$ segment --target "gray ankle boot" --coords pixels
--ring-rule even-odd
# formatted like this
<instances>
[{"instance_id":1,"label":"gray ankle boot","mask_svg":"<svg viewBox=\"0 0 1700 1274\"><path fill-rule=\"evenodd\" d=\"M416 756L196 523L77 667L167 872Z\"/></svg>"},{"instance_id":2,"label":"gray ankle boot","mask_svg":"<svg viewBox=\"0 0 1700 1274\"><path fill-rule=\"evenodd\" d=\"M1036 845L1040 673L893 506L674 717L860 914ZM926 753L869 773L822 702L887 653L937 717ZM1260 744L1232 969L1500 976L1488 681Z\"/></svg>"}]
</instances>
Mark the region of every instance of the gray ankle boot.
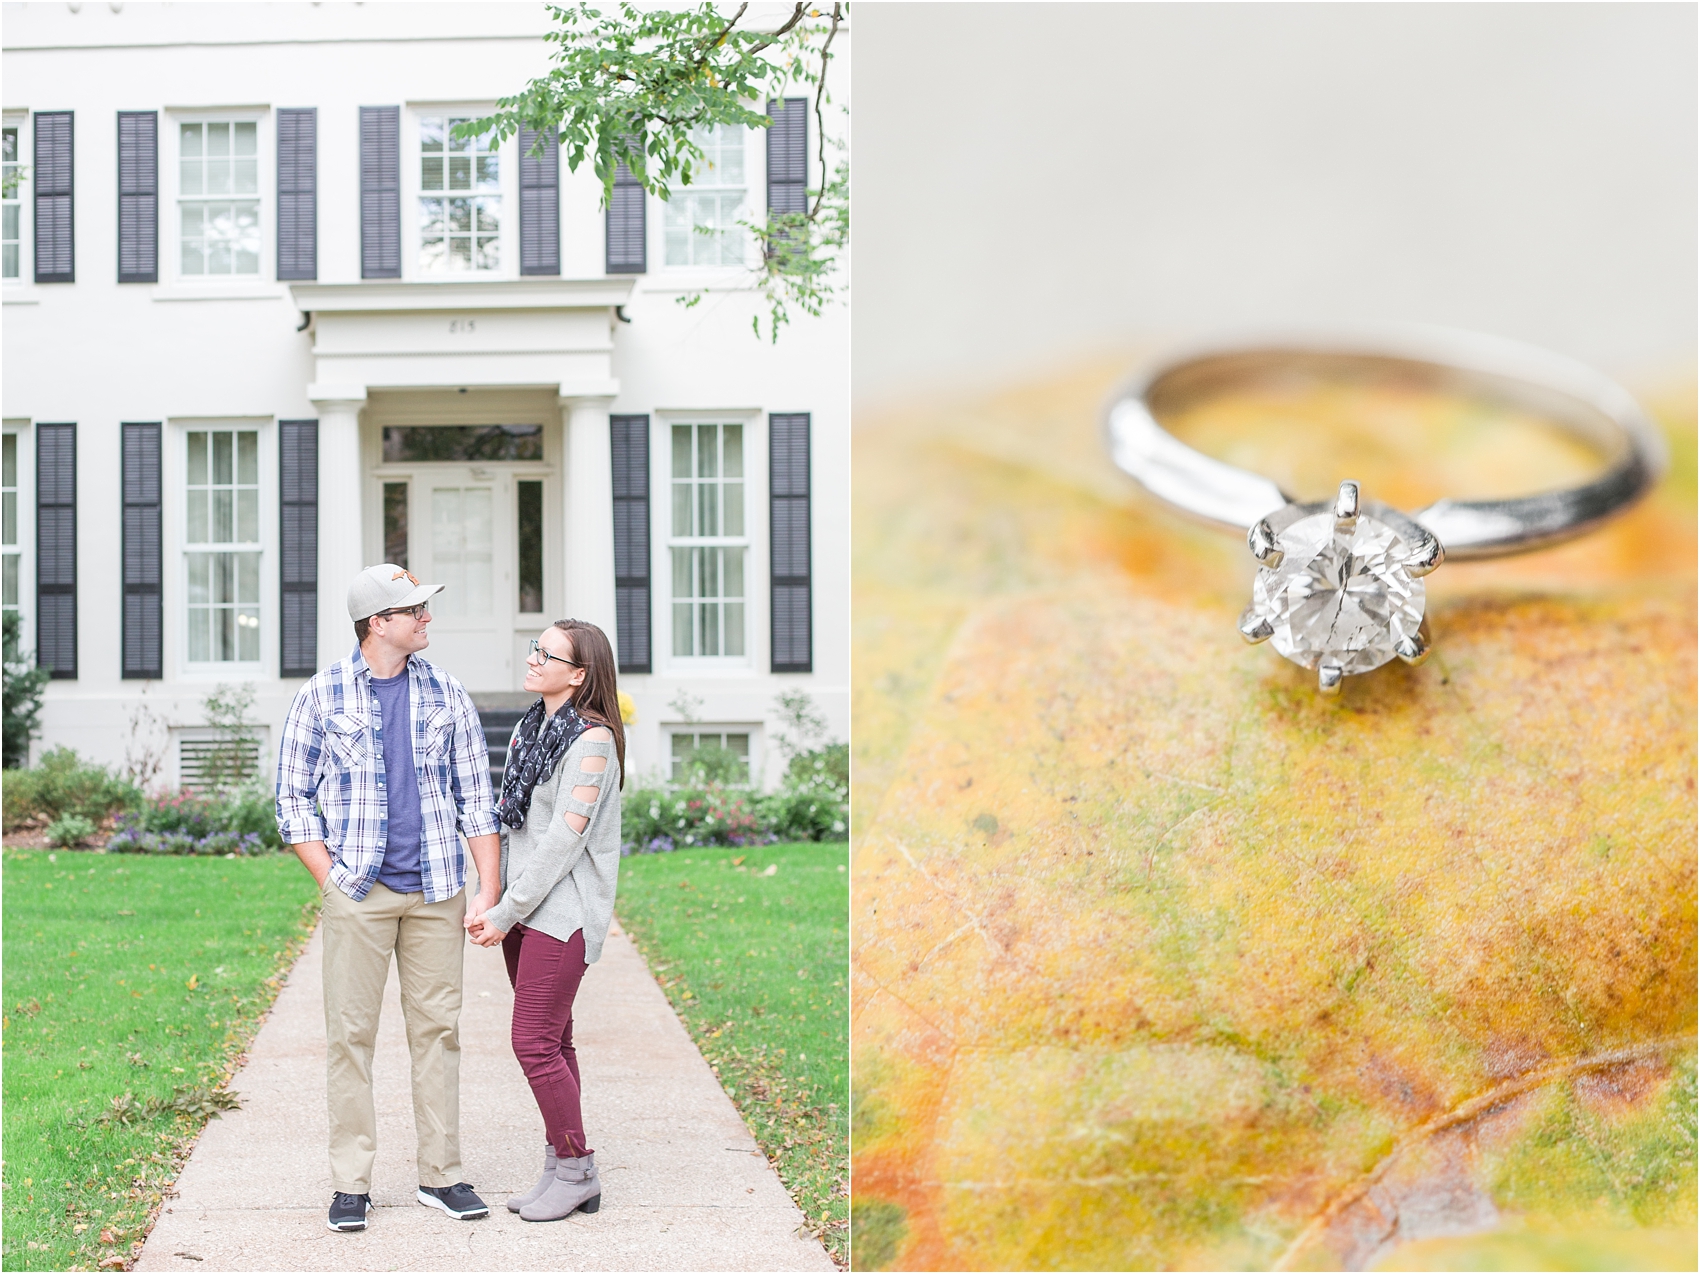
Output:
<instances>
[{"instance_id":1,"label":"gray ankle boot","mask_svg":"<svg viewBox=\"0 0 1700 1274\"><path fill-rule=\"evenodd\" d=\"M528 1204L542 1196L554 1181L557 1165L557 1154L553 1146L546 1143L546 1158L543 1173L538 1182L527 1193L510 1196L506 1204L508 1210L518 1213L524 1205Z\"/></svg>"},{"instance_id":2,"label":"gray ankle boot","mask_svg":"<svg viewBox=\"0 0 1700 1274\"><path fill-rule=\"evenodd\" d=\"M591 1153L579 1158L559 1158L553 1181L540 1196L520 1208L519 1213L522 1219L529 1221L552 1221L565 1218L576 1210L594 1214L600 1207L600 1184Z\"/></svg>"}]
</instances>

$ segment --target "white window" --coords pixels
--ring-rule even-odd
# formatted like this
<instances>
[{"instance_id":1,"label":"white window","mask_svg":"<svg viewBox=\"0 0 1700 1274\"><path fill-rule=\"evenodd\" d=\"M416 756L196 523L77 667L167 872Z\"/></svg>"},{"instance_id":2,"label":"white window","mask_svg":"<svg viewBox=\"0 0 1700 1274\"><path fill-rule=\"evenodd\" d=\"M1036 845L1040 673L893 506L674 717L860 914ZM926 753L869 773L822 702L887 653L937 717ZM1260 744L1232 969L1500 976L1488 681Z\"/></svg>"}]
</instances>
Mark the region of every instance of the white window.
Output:
<instances>
[{"instance_id":1,"label":"white window","mask_svg":"<svg viewBox=\"0 0 1700 1274\"><path fill-rule=\"evenodd\" d=\"M698 748L717 748L733 754L742 770L736 781L748 784L750 777L750 735L748 731L695 730L687 732L675 732L671 734L671 780L678 784L685 776L685 769Z\"/></svg>"},{"instance_id":2,"label":"white window","mask_svg":"<svg viewBox=\"0 0 1700 1274\"><path fill-rule=\"evenodd\" d=\"M420 194L419 199L420 271L429 274L499 271L501 264L500 236L502 209L500 158L493 133L457 141L451 133L455 126L470 122L466 117L427 116L420 119Z\"/></svg>"},{"instance_id":3,"label":"white window","mask_svg":"<svg viewBox=\"0 0 1700 1274\"><path fill-rule=\"evenodd\" d=\"M22 163L22 129L20 124L8 120L0 131L0 277L9 280L19 279L22 263L22 190L24 169Z\"/></svg>"},{"instance_id":4,"label":"white window","mask_svg":"<svg viewBox=\"0 0 1700 1274\"><path fill-rule=\"evenodd\" d=\"M20 606L20 587L22 560L19 532L19 436L11 431L0 435L0 607L7 611L18 611Z\"/></svg>"},{"instance_id":5,"label":"white window","mask_svg":"<svg viewBox=\"0 0 1700 1274\"><path fill-rule=\"evenodd\" d=\"M675 192L665 206L665 260L667 266L719 266L744 264L746 232L738 226L745 194L745 130L740 126L718 125L711 128L700 127L691 134L704 153L703 167L693 169L691 185Z\"/></svg>"},{"instance_id":6,"label":"white window","mask_svg":"<svg viewBox=\"0 0 1700 1274\"><path fill-rule=\"evenodd\" d=\"M226 120L179 123L179 211L180 273L186 277L258 277L261 252L257 122Z\"/></svg>"},{"instance_id":7,"label":"white window","mask_svg":"<svg viewBox=\"0 0 1700 1274\"><path fill-rule=\"evenodd\" d=\"M252 429L191 430L186 436L185 552L187 657L191 663L259 662L260 656L260 569L259 432Z\"/></svg>"},{"instance_id":8,"label":"white window","mask_svg":"<svg viewBox=\"0 0 1700 1274\"><path fill-rule=\"evenodd\" d=\"M695 423L671 425L671 510L669 547L672 567L673 655L680 657L745 656L745 567L748 544L745 520L744 479L744 426L736 423Z\"/></svg>"}]
</instances>

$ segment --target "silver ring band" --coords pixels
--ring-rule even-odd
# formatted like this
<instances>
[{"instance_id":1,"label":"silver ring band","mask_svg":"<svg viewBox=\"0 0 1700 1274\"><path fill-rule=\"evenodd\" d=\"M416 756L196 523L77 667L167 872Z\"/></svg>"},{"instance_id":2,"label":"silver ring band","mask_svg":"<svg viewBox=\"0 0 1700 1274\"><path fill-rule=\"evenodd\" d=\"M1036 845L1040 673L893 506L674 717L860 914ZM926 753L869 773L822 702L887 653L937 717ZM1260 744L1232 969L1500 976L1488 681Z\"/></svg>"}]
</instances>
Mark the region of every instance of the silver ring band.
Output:
<instances>
[{"instance_id":1,"label":"silver ring band","mask_svg":"<svg viewBox=\"0 0 1700 1274\"><path fill-rule=\"evenodd\" d=\"M1327 379L1388 378L1534 412L1606 453L1609 467L1598 479L1574 488L1503 500L1459 501L1444 499L1409 515L1439 540L1450 560L1492 557L1536 549L1581 534L1631 505L1655 482L1665 466L1665 446L1654 425L1628 392L1588 366L1535 347L1491 336L1429 327L1366 330L1350 335L1276 333L1213 342L1162 360L1143 371L1114 398L1106 417L1108 444L1115 462L1157 498L1206 521L1243 532L1293 500L1268 479L1200 454L1168 433L1160 420L1215 393L1299 370Z\"/></svg>"}]
</instances>

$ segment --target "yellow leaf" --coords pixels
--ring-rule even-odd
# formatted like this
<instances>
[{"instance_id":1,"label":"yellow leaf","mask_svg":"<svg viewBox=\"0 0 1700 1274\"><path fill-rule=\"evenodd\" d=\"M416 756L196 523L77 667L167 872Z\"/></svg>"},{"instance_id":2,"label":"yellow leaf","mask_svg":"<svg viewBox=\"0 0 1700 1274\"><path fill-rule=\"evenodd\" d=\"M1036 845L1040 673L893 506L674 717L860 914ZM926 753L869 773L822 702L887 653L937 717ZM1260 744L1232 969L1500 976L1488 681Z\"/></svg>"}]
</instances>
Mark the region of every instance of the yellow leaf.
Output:
<instances>
[{"instance_id":1,"label":"yellow leaf","mask_svg":"<svg viewBox=\"0 0 1700 1274\"><path fill-rule=\"evenodd\" d=\"M858 1200L894 1210L895 1268L1267 1268L1283 1258L1308 1269L1368 1263L1358 1236L1396 1231L1402 1205L1527 1216L1546 1233L1694 1231L1693 1173L1626 1165L1691 1163L1692 1149L1653 1155L1692 1074L1695 970L1695 524L1691 394L1671 398L1672 473L1652 499L1607 528L1555 550L1494 562L1449 564L1427 579L1436 655L1420 670L1391 665L1322 700L1311 675L1234 632L1253 571L1242 539L1193 528L1137 495L1104 456L1097 413L1122 364L1002 396L859 425L855 454L853 731L857 779L855 853L855 1085L868 1121L854 1152ZM1573 482L1588 460L1532 422L1417 395L1356 390L1225 402L1187 422L1190 439L1307 497L1346 476L1396 506ZM1611 1173L1666 1172L1628 1201Z\"/></svg>"},{"instance_id":2,"label":"yellow leaf","mask_svg":"<svg viewBox=\"0 0 1700 1274\"><path fill-rule=\"evenodd\" d=\"M187 988L192 990L197 988L198 984L198 974L192 976L186 983Z\"/></svg>"}]
</instances>

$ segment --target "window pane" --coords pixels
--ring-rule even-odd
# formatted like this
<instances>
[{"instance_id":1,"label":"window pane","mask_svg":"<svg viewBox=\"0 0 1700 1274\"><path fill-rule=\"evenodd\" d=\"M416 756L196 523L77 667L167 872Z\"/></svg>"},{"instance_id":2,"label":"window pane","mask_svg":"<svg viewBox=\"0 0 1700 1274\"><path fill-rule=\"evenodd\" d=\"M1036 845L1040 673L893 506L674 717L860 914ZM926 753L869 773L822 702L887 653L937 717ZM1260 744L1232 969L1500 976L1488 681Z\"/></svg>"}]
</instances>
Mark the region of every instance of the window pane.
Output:
<instances>
[{"instance_id":1,"label":"window pane","mask_svg":"<svg viewBox=\"0 0 1700 1274\"><path fill-rule=\"evenodd\" d=\"M544 458L541 425L493 425L489 426L386 426L383 431L383 457L386 463L423 461L540 460Z\"/></svg>"},{"instance_id":2,"label":"window pane","mask_svg":"<svg viewBox=\"0 0 1700 1274\"><path fill-rule=\"evenodd\" d=\"M491 489L487 488L436 488L432 498L432 575L447 587L433 603L445 617L483 617L492 613L493 534Z\"/></svg>"},{"instance_id":3,"label":"window pane","mask_svg":"<svg viewBox=\"0 0 1700 1274\"><path fill-rule=\"evenodd\" d=\"M257 192L257 161L253 159L237 159L234 164L234 172L232 188L235 193L249 194Z\"/></svg>"},{"instance_id":4,"label":"window pane","mask_svg":"<svg viewBox=\"0 0 1700 1274\"><path fill-rule=\"evenodd\" d=\"M184 157L180 163L180 194L187 196L195 196L203 193L202 164L200 159Z\"/></svg>"},{"instance_id":5,"label":"window pane","mask_svg":"<svg viewBox=\"0 0 1700 1274\"><path fill-rule=\"evenodd\" d=\"M740 548L729 548L715 551L721 556L723 563L723 587L721 595L730 599L740 599L744 597L744 576L743 572L744 550Z\"/></svg>"},{"instance_id":6,"label":"window pane","mask_svg":"<svg viewBox=\"0 0 1700 1274\"><path fill-rule=\"evenodd\" d=\"M7 490L0 498L0 543L10 546L17 545L17 492Z\"/></svg>"},{"instance_id":7,"label":"window pane","mask_svg":"<svg viewBox=\"0 0 1700 1274\"><path fill-rule=\"evenodd\" d=\"M479 237L476 241L475 264L478 270L496 270L500 265L499 239L492 237Z\"/></svg>"},{"instance_id":8,"label":"window pane","mask_svg":"<svg viewBox=\"0 0 1700 1274\"><path fill-rule=\"evenodd\" d=\"M672 549L673 579L672 594L675 599L688 599L695 595L693 587L692 554L698 550L676 547Z\"/></svg>"},{"instance_id":9,"label":"window pane","mask_svg":"<svg viewBox=\"0 0 1700 1274\"><path fill-rule=\"evenodd\" d=\"M495 156L478 156L476 168L478 188L482 190L499 190L499 159Z\"/></svg>"},{"instance_id":10,"label":"window pane","mask_svg":"<svg viewBox=\"0 0 1700 1274\"><path fill-rule=\"evenodd\" d=\"M699 425L697 431L697 477L712 478L718 474L718 425Z\"/></svg>"},{"instance_id":11,"label":"window pane","mask_svg":"<svg viewBox=\"0 0 1700 1274\"><path fill-rule=\"evenodd\" d=\"M716 656L721 653L720 632L719 634L720 606L710 603L705 603L700 606L697 636L699 649L698 653L704 656Z\"/></svg>"},{"instance_id":12,"label":"window pane","mask_svg":"<svg viewBox=\"0 0 1700 1274\"><path fill-rule=\"evenodd\" d=\"M187 523L186 538L189 543L205 543L208 539L208 492L204 489L188 491L186 496L187 512Z\"/></svg>"},{"instance_id":13,"label":"window pane","mask_svg":"<svg viewBox=\"0 0 1700 1274\"><path fill-rule=\"evenodd\" d=\"M15 203L9 203L3 207L3 225L0 225L0 231L5 239L14 240L19 237L19 205Z\"/></svg>"},{"instance_id":14,"label":"window pane","mask_svg":"<svg viewBox=\"0 0 1700 1274\"><path fill-rule=\"evenodd\" d=\"M205 125L206 145L206 156L211 157L227 157L230 153L230 125L227 121L218 123L209 123Z\"/></svg>"},{"instance_id":15,"label":"window pane","mask_svg":"<svg viewBox=\"0 0 1700 1274\"><path fill-rule=\"evenodd\" d=\"M6 278L19 278L19 267L18 244L14 243L6 243L0 246L0 273Z\"/></svg>"},{"instance_id":16,"label":"window pane","mask_svg":"<svg viewBox=\"0 0 1700 1274\"><path fill-rule=\"evenodd\" d=\"M421 148L423 152L435 152L440 153L443 149L443 120L438 118L421 119Z\"/></svg>"},{"instance_id":17,"label":"window pane","mask_svg":"<svg viewBox=\"0 0 1700 1274\"><path fill-rule=\"evenodd\" d=\"M229 555L236 559L237 572L236 591L233 600L243 603L253 604L258 602L260 597L260 554L249 552Z\"/></svg>"},{"instance_id":18,"label":"window pane","mask_svg":"<svg viewBox=\"0 0 1700 1274\"><path fill-rule=\"evenodd\" d=\"M242 489L237 492L237 513L236 542L245 543L257 543L259 539L258 491L254 489Z\"/></svg>"},{"instance_id":19,"label":"window pane","mask_svg":"<svg viewBox=\"0 0 1700 1274\"><path fill-rule=\"evenodd\" d=\"M724 446L723 455L723 472L726 477L743 477L743 469L742 426L737 424L728 424L723 427Z\"/></svg>"},{"instance_id":20,"label":"window pane","mask_svg":"<svg viewBox=\"0 0 1700 1274\"><path fill-rule=\"evenodd\" d=\"M14 488L17 484L17 434L6 434L0 437L0 486Z\"/></svg>"},{"instance_id":21,"label":"window pane","mask_svg":"<svg viewBox=\"0 0 1700 1274\"><path fill-rule=\"evenodd\" d=\"M450 155L448 163L448 181L450 190L466 190L471 188L472 160L470 156Z\"/></svg>"},{"instance_id":22,"label":"window pane","mask_svg":"<svg viewBox=\"0 0 1700 1274\"><path fill-rule=\"evenodd\" d=\"M191 124L186 123L181 125L180 132L180 153L185 158L198 158L202 153L202 125L198 123Z\"/></svg>"},{"instance_id":23,"label":"window pane","mask_svg":"<svg viewBox=\"0 0 1700 1274\"><path fill-rule=\"evenodd\" d=\"M218 431L211 434L212 450L212 482L220 484L230 484L233 479L233 440L232 433L228 431Z\"/></svg>"},{"instance_id":24,"label":"window pane","mask_svg":"<svg viewBox=\"0 0 1700 1274\"><path fill-rule=\"evenodd\" d=\"M232 498L233 492L228 489L213 488L211 492L212 511L210 543L231 543L234 539Z\"/></svg>"},{"instance_id":25,"label":"window pane","mask_svg":"<svg viewBox=\"0 0 1700 1274\"><path fill-rule=\"evenodd\" d=\"M472 268L471 255L471 242L469 238L456 236L449 239L449 267L450 272L461 271L468 271Z\"/></svg>"},{"instance_id":26,"label":"window pane","mask_svg":"<svg viewBox=\"0 0 1700 1274\"><path fill-rule=\"evenodd\" d=\"M237 474L236 481L243 484L257 484L259 480L257 471L258 431L245 430L237 433L236 437L237 449Z\"/></svg>"},{"instance_id":27,"label":"window pane","mask_svg":"<svg viewBox=\"0 0 1700 1274\"><path fill-rule=\"evenodd\" d=\"M719 487L717 483L705 482L697 485L698 501L698 514L696 534L706 536L717 536L722 534L719 523Z\"/></svg>"},{"instance_id":28,"label":"window pane","mask_svg":"<svg viewBox=\"0 0 1700 1274\"><path fill-rule=\"evenodd\" d=\"M210 562L212 555L205 553L191 553L187 555L188 567L188 600L193 605L203 605L211 601L210 586Z\"/></svg>"},{"instance_id":29,"label":"window pane","mask_svg":"<svg viewBox=\"0 0 1700 1274\"><path fill-rule=\"evenodd\" d=\"M481 198L476 201L476 219L475 228L480 234L498 232L500 228L500 208L499 201L491 198Z\"/></svg>"},{"instance_id":30,"label":"window pane","mask_svg":"<svg viewBox=\"0 0 1700 1274\"><path fill-rule=\"evenodd\" d=\"M741 536L745 534L744 519L743 484L739 482L728 482L723 485L722 496L722 508L724 523L723 534L727 536Z\"/></svg>"},{"instance_id":31,"label":"window pane","mask_svg":"<svg viewBox=\"0 0 1700 1274\"><path fill-rule=\"evenodd\" d=\"M724 654L729 657L740 657L745 654L744 641L744 604L740 602L727 602L724 607Z\"/></svg>"},{"instance_id":32,"label":"window pane","mask_svg":"<svg viewBox=\"0 0 1700 1274\"><path fill-rule=\"evenodd\" d=\"M447 122L447 148L454 152L466 152L472 150L472 138L456 138L453 134L454 129L469 122L466 118L450 117Z\"/></svg>"},{"instance_id":33,"label":"window pane","mask_svg":"<svg viewBox=\"0 0 1700 1274\"><path fill-rule=\"evenodd\" d=\"M238 156L255 156L257 152L257 124L252 121L234 123L234 154Z\"/></svg>"},{"instance_id":34,"label":"window pane","mask_svg":"<svg viewBox=\"0 0 1700 1274\"><path fill-rule=\"evenodd\" d=\"M207 448L207 433L200 431L192 431L187 436L187 482L192 485L205 485L208 480Z\"/></svg>"},{"instance_id":35,"label":"window pane","mask_svg":"<svg viewBox=\"0 0 1700 1274\"><path fill-rule=\"evenodd\" d=\"M20 554L7 554L0 561L0 605L15 607L19 605L19 572Z\"/></svg>"},{"instance_id":36,"label":"window pane","mask_svg":"<svg viewBox=\"0 0 1700 1274\"><path fill-rule=\"evenodd\" d=\"M469 232L472 228L472 201L468 199L448 199L447 203L448 207L449 231L454 232Z\"/></svg>"},{"instance_id":37,"label":"window pane","mask_svg":"<svg viewBox=\"0 0 1700 1274\"><path fill-rule=\"evenodd\" d=\"M216 604L227 604L235 601L235 554L227 553L207 554L210 566L211 601Z\"/></svg>"},{"instance_id":38,"label":"window pane","mask_svg":"<svg viewBox=\"0 0 1700 1274\"><path fill-rule=\"evenodd\" d=\"M260 644L259 619L257 609L246 608L237 612L238 658L248 662L257 662L260 657Z\"/></svg>"},{"instance_id":39,"label":"window pane","mask_svg":"<svg viewBox=\"0 0 1700 1274\"><path fill-rule=\"evenodd\" d=\"M443 189L443 160L441 156L427 156L422 158L421 177L421 188L425 190L438 191Z\"/></svg>"},{"instance_id":40,"label":"window pane","mask_svg":"<svg viewBox=\"0 0 1700 1274\"><path fill-rule=\"evenodd\" d=\"M18 158L18 138L19 130L15 128L6 128L0 131L0 156L0 160L7 162L16 162Z\"/></svg>"},{"instance_id":41,"label":"window pane","mask_svg":"<svg viewBox=\"0 0 1700 1274\"><path fill-rule=\"evenodd\" d=\"M692 605L687 602L675 602L673 609L673 655L678 656L691 656L696 653L693 642Z\"/></svg>"},{"instance_id":42,"label":"window pane","mask_svg":"<svg viewBox=\"0 0 1700 1274\"><path fill-rule=\"evenodd\" d=\"M673 425L672 430L672 477L677 478L689 478L692 472L691 457L691 427L687 425Z\"/></svg>"},{"instance_id":43,"label":"window pane","mask_svg":"<svg viewBox=\"0 0 1700 1274\"><path fill-rule=\"evenodd\" d=\"M445 201L439 198L432 198L420 200L420 224L422 234L439 236L446 232L446 224Z\"/></svg>"},{"instance_id":44,"label":"window pane","mask_svg":"<svg viewBox=\"0 0 1700 1274\"><path fill-rule=\"evenodd\" d=\"M192 606L189 611L187 621L188 659L195 662L205 662L211 659L210 645L208 635L210 611Z\"/></svg>"},{"instance_id":45,"label":"window pane","mask_svg":"<svg viewBox=\"0 0 1700 1274\"><path fill-rule=\"evenodd\" d=\"M542 483L537 481L519 481L517 485L518 507L518 522L519 610L524 613L535 613L543 611L543 546Z\"/></svg>"},{"instance_id":46,"label":"window pane","mask_svg":"<svg viewBox=\"0 0 1700 1274\"><path fill-rule=\"evenodd\" d=\"M385 561L403 569L407 569L408 557L408 483L384 483L384 527Z\"/></svg>"},{"instance_id":47,"label":"window pane","mask_svg":"<svg viewBox=\"0 0 1700 1274\"><path fill-rule=\"evenodd\" d=\"M213 610L210 616L212 621L214 637L213 644L213 658L218 661L230 661L235 658L234 611L227 607Z\"/></svg>"}]
</instances>

